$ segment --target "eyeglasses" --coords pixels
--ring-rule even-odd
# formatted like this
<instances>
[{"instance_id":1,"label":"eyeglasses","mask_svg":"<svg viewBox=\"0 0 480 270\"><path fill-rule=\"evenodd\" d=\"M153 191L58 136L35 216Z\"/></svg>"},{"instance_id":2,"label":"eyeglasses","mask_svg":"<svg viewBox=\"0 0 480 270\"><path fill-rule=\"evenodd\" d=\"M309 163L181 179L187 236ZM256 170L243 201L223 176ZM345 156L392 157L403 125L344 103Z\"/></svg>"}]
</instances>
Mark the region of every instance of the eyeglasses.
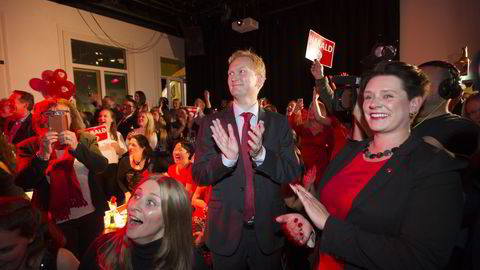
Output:
<instances>
[{"instance_id":1,"label":"eyeglasses","mask_svg":"<svg viewBox=\"0 0 480 270\"><path fill-rule=\"evenodd\" d=\"M48 110L41 113L41 114L46 116L61 115L69 114L71 112L68 110Z\"/></svg>"}]
</instances>

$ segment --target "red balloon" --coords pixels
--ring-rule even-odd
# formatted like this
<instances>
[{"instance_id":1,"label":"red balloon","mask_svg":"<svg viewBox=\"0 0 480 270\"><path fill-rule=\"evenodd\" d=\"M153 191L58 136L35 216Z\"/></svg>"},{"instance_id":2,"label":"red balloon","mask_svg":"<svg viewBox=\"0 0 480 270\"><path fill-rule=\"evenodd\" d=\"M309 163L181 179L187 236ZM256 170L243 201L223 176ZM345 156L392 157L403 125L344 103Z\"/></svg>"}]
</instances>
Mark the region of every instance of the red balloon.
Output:
<instances>
[{"instance_id":1,"label":"red balloon","mask_svg":"<svg viewBox=\"0 0 480 270\"><path fill-rule=\"evenodd\" d=\"M58 93L59 91L57 83L54 81L47 83L46 87L46 91L44 93L44 97L47 98L54 97L58 96Z\"/></svg>"},{"instance_id":2,"label":"red balloon","mask_svg":"<svg viewBox=\"0 0 480 270\"><path fill-rule=\"evenodd\" d=\"M30 87L35 90L40 92L44 92L46 89L46 84L44 80L38 78L34 78L29 81L29 83Z\"/></svg>"},{"instance_id":3,"label":"red balloon","mask_svg":"<svg viewBox=\"0 0 480 270\"><path fill-rule=\"evenodd\" d=\"M59 98L70 99L71 96L72 98L74 87L73 83L72 83L68 81L57 82L58 86L58 90L57 94Z\"/></svg>"},{"instance_id":4,"label":"red balloon","mask_svg":"<svg viewBox=\"0 0 480 270\"><path fill-rule=\"evenodd\" d=\"M53 72L53 76L55 80L59 81L63 81L67 80L67 73L62 69L57 69Z\"/></svg>"},{"instance_id":5,"label":"red balloon","mask_svg":"<svg viewBox=\"0 0 480 270\"><path fill-rule=\"evenodd\" d=\"M53 71L49 70L44 70L46 71L43 71L41 75L42 79L48 79L52 77L53 77Z\"/></svg>"},{"instance_id":6,"label":"red balloon","mask_svg":"<svg viewBox=\"0 0 480 270\"><path fill-rule=\"evenodd\" d=\"M74 96L76 93L76 85L71 82L72 81L67 81L67 86L70 90L72 94L71 96Z\"/></svg>"}]
</instances>

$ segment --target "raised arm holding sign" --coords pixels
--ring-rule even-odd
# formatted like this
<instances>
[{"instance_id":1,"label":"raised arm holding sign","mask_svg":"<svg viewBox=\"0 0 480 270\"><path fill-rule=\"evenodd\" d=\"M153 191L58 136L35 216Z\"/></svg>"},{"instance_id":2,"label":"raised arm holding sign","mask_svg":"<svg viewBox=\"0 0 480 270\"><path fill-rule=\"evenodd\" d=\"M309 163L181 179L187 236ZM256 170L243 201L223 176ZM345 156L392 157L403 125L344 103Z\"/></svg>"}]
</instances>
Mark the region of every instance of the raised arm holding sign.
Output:
<instances>
[{"instance_id":1,"label":"raised arm holding sign","mask_svg":"<svg viewBox=\"0 0 480 270\"><path fill-rule=\"evenodd\" d=\"M310 30L307 43L306 55L304 56L308 59L312 61L319 60L321 64L330 68L332 67L333 63L333 58L335 46L335 42L325 38L312 30Z\"/></svg>"}]
</instances>

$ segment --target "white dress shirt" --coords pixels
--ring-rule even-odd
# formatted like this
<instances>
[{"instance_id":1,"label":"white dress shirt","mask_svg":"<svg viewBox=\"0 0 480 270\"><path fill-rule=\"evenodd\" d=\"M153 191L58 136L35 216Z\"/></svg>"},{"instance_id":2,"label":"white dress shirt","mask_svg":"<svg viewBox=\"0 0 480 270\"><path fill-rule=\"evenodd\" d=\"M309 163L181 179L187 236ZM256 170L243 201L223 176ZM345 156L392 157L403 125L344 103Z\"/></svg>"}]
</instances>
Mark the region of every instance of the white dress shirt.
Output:
<instances>
[{"instance_id":1,"label":"white dress shirt","mask_svg":"<svg viewBox=\"0 0 480 270\"><path fill-rule=\"evenodd\" d=\"M258 121L259 108L259 104L257 101L251 108L244 110L233 101L233 109L236 123L240 139L239 146L239 151L241 151L241 142L244 138L241 138L243 129L244 118L241 114L245 112L249 112L253 114L250 120L250 126L253 127L257 125ZM256 157L251 159L255 162L258 167L262 164L265 159L266 151L263 144L260 152ZM238 154L236 159L232 160L227 158L222 153L222 163L227 167L233 167L238 160ZM226 132L228 133L228 129Z\"/></svg>"}]
</instances>

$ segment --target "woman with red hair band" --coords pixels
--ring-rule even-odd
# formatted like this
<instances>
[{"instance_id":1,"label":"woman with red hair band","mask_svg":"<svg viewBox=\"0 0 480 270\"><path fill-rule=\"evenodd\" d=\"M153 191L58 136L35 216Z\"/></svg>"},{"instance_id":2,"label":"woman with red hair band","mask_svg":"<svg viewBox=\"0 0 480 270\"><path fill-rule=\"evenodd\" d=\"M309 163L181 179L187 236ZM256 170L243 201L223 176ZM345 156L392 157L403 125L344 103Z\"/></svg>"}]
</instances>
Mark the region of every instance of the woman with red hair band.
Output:
<instances>
[{"instance_id":1,"label":"woman with red hair band","mask_svg":"<svg viewBox=\"0 0 480 270\"><path fill-rule=\"evenodd\" d=\"M72 251L77 257L81 257L88 246L104 229L103 215L108 208L105 196L100 184L95 181L95 175L107 169L108 161L99 151L96 137L86 132L81 132L85 127L78 111L72 103L64 99L47 99L36 105L33 121L36 131L37 137L30 138L17 145L17 169L16 184L26 189L34 189L33 204L51 215L52 220L56 223L64 234L67 240L66 248ZM54 124L54 117L58 123Z\"/></svg>"}]
</instances>

